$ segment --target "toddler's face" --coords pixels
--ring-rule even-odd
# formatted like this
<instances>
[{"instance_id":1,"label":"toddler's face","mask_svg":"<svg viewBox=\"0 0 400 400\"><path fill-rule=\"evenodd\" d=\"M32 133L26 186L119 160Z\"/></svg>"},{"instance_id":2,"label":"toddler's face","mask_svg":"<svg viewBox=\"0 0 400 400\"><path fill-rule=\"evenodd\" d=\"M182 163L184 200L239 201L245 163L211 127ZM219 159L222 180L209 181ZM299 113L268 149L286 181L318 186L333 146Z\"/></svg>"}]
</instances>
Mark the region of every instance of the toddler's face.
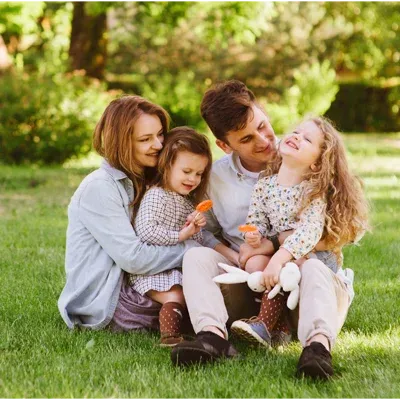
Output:
<instances>
[{"instance_id":1,"label":"toddler's face","mask_svg":"<svg viewBox=\"0 0 400 400\"><path fill-rule=\"evenodd\" d=\"M208 160L206 156L200 155L185 151L179 152L169 174L168 185L168 189L172 190L182 195L187 195L195 189L197 188L201 181L203 173L207 166Z\"/></svg>"},{"instance_id":2,"label":"toddler's face","mask_svg":"<svg viewBox=\"0 0 400 400\"><path fill-rule=\"evenodd\" d=\"M324 140L324 136L316 124L311 121L306 121L301 124L290 133L283 138L280 144L280 148L279 149L283 159L288 158L294 159L299 166L311 168L318 160L321 154L321 148Z\"/></svg>"}]
</instances>

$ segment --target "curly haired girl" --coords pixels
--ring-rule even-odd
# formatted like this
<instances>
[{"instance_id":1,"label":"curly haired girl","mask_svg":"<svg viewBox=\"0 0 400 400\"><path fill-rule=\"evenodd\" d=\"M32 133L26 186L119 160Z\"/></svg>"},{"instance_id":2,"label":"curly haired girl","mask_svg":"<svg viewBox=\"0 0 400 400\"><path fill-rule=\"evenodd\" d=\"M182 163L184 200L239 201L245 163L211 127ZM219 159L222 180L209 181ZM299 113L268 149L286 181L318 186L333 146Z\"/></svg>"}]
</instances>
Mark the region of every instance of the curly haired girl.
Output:
<instances>
[{"instance_id":1,"label":"curly haired girl","mask_svg":"<svg viewBox=\"0 0 400 400\"><path fill-rule=\"evenodd\" d=\"M338 132L327 119L320 117L306 119L290 133L283 138L279 145L280 161L278 174L260 178L253 191L247 222L257 227L258 231L246 233L245 238L246 243L255 249L254 256L247 261L245 268L250 272L258 270L263 271L265 285L268 291L278 282L279 274L285 263L294 259L300 265L305 258L317 257L336 274L342 265L342 249L345 244L358 242L368 228L368 205L364 195L361 181L350 172L343 142ZM288 328L282 317L285 306L285 296L277 296L270 300L265 293L262 299L259 316L249 321L236 321L232 326L232 331L239 335L267 346L271 345L271 332L276 331L283 331L287 334ZM257 251L262 237L288 230L293 230L273 256L262 255ZM315 246L322 238L328 251L312 253Z\"/></svg>"}]
</instances>

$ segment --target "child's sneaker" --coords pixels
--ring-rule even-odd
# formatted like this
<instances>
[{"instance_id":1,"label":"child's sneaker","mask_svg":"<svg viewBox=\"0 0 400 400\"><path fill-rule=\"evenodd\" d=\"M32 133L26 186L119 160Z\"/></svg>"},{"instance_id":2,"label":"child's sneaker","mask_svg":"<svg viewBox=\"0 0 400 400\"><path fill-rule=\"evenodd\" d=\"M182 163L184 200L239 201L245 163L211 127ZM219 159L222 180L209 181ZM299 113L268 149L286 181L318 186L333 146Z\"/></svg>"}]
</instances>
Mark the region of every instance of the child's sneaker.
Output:
<instances>
[{"instance_id":1,"label":"child's sneaker","mask_svg":"<svg viewBox=\"0 0 400 400\"><path fill-rule=\"evenodd\" d=\"M235 335L249 342L257 344L261 344L266 347L271 347L271 336L265 324L257 317L253 317L250 319L244 319L233 322L231 328L231 332Z\"/></svg>"},{"instance_id":2,"label":"child's sneaker","mask_svg":"<svg viewBox=\"0 0 400 400\"><path fill-rule=\"evenodd\" d=\"M181 334L171 333L163 333L162 335L161 333L160 347L173 347L178 344L184 341L184 339L182 335Z\"/></svg>"}]
</instances>

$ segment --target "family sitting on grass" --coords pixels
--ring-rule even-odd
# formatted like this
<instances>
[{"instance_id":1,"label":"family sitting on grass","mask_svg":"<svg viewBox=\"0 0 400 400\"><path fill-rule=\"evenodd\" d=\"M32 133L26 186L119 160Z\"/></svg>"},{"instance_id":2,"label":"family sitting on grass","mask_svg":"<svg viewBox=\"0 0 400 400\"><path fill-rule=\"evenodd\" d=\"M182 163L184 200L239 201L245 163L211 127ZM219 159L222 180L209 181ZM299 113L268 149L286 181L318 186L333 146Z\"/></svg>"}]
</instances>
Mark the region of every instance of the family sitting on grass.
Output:
<instances>
[{"instance_id":1,"label":"family sitting on grass","mask_svg":"<svg viewBox=\"0 0 400 400\"><path fill-rule=\"evenodd\" d=\"M342 250L344 245L357 242L368 228L367 205L360 182L349 170L342 139L331 123L322 117L310 118L301 122L278 142L267 116L250 90L241 82L232 80L217 85L205 93L200 112L226 156L213 163L208 139L187 126L169 130L169 117L164 109L138 96L125 96L111 102L96 126L93 140L94 148L104 159L100 168L87 176L78 187L69 204L66 252L66 283L58 303L60 313L69 328L81 327L119 331L154 329L160 331L160 345L172 347L171 358L174 365L183 366L237 357L238 353L228 339L229 334L266 347L282 346L289 342L295 331L303 349L297 367L297 375L324 379L333 375L331 352L344 321L353 295L352 280L344 272ZM301 272L299 305L293 312L285 306L288 293L282 292L270 300L267 293L278 283L281 270L288 261L294 261ZM218 263L229 264L250 272L261 271L265 293L255 293L245 284L228 285L214 283L213 278L225 272ZM196 336L192 341L183 338L189 319ZM244 235L237 228L244 223L250 228ZM201 203L209 199L210 211Z\"/></svg>"}]
</instances>

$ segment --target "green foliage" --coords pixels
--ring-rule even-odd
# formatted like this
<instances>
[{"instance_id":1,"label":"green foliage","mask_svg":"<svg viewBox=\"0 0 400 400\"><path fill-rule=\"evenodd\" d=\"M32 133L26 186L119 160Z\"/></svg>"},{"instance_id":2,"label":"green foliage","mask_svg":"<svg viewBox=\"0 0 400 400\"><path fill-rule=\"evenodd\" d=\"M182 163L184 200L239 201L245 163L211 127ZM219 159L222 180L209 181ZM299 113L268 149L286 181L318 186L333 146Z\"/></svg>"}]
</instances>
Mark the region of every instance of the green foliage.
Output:
<instances>
[{"instance_id":1,"label":"green foliage","mask_svg":"<svg viewBox=\"0 0 400 400\"><path fill-rule=\"evenodd\" d=\"M183 125L187 125L200 130L204 129L206 126L200 115L200 105L203 94L205 90L205 86L198 83L195 79L195 74L191 72L181 72L176 76L166 73L161 73L157 76L152 76L141 84L141 95L152 101L160 104L167 109L171 116L175 126Z\"/></svg>"},{"instance_id":2,"label":"green foliage","mask_svg":"<svg viewBox=\"0 0 400 400\"><path fill-rule=\"evenodd\" d=\"M269 103L265 106L275 131L279 134L284 132L295 123L308 114L323 115L329 108L338 90L338 86L336 80L335 72L331 67L328 61L325 61L321 64L315 63L309 68L294 71L294 85L283 94L281 102L277 103Z\"/></svg>"},{"instance_id":3,"label":"green foliage","mask_svg":"<svg viewBox=\"0 0 400 400\"><path fill-rule=\"evenodd\" d=\"M326 39L326 49L337 70L348 71L358 74L367 79L400 75L400 33L400 2L325 2L326 11L325 24L329 24L329 21L335 21L334 30L329 32L331 36Z\"/></svg>"},{"instance_id":4,"label":"green foliage","mask_svg":"<svg viewBox=\"0 0 400 400\"><path fill-rule=\"evenodd\" d=\"M391 86L373 85L368 82L352 82L348 83L340 83L340 89L335 100L326 115L333 120L341 130L352 132L366 131L367 132L375 132L400 131L400 84Z\"/></svg>"},{"instance_id":5,"label":"green foliage","mask_svg":"<svg viewBox=\"0 0 400 400\"><path fill-rule=\"evenodd\" d=\"M268 13L272 8L272 4L257 2L252 3L236 1L237 2L209 2L205 3L197 2L190 11L189 17L187 23L194 25L194 34L198 36L200 40L206 42L212 50L218 50L221 48L228 48L232 42L228 39L232 39L234 43L253 44L266 28L266 21ZM193 24L194 20L197 23Z\"/></svg>"},{"instance_id":6,"label":"green foliage","mask_svg":"<svg viewBox=\"0 0 400 400\"><path fill-rule=\"evenodd\" d=\"M0 34L4 35L7 40L14 35L18 37L25 35L34 34L37 30L37 20L42 13L45 6L45 2L2 2L0 5Z\"/></svg>"},{"instance_id":7,"label":"green foliage","mask_svg":"<svg viewBox=\"0 0 400 400\"><path fill-rule=\"evenodd\" d=\"M109 2L105 1L97 2L99 1L95 2L86 2L85 7L86 12L90 15L92 16L96 16L103 13L107 12L110 8L120 6L121 2Z\"/></svg>"},{"instance_id":8,"label":"green foliage","mask_svg":"<svg viewBox=\"0 0 400 400\"><path fill-rule=\"evenodd\" d=\"M68 53L72 6L72 4L63 2L51 3L39 2L17 3L4 2L6 3L0 3L0 31L8 47L9 55L13 58L14 63L18 70L46 72L48 74L58 73L67 69Z\"/></svg>"},{"instance_id":9,"label":"green foliage","mask_svg":"<svg viewBox=\"0 0 400 400\"><path fill-rule=\"evenodd\" d=\"M110 99L110 95L105 92L104 86L97 81L89 81L83 77L76 74L67 76L62 74L52 76L35 74L8 74L0 78L1 89L0 94L0 159L6 163L15 163L19 164L28 162L49 164L54 163L61 163L72 157L88 153L91 146L91 134L98 119Z\"/></svg>"},{"instance_id":10,"label":"green foliage","mask_svg":"<svg viewBox=\"0 0 400 400\"><path fill-rule=\"evenodd\" d=\"M222 80L235 78L244 81L265 104L277 131L281 132L309 112L320 114L327 110L337 90L333 82L335 69L339 78L354 77L368 79L400 75L400 23L400 3L389 2L150 2L86 2L85 7L89 15L108 14L107 51L106 79L110 87L123 88L125 92L140 94L167 108L176 124L187 124L201 130L205 127L199 113L199 105L205 90L212 84ZM0 6L0 43L5 43L1 50L7 68L11 58L15 71L36 75L54 75L67 72L70 64L69 53L73 2L2 2ZM332 110L332 118L350 130L398 130L399 89L392 88L384 95L367 95L363 98L351 93L352 101L344 99L337 111ZM376 104L359 110L367 98ZM9 82L4 85L5 90L13 85ZM57 102L62 103L64 98L60 95ZM33 91L39 86L32 82Z\"/></svg>"}]
</instances>

